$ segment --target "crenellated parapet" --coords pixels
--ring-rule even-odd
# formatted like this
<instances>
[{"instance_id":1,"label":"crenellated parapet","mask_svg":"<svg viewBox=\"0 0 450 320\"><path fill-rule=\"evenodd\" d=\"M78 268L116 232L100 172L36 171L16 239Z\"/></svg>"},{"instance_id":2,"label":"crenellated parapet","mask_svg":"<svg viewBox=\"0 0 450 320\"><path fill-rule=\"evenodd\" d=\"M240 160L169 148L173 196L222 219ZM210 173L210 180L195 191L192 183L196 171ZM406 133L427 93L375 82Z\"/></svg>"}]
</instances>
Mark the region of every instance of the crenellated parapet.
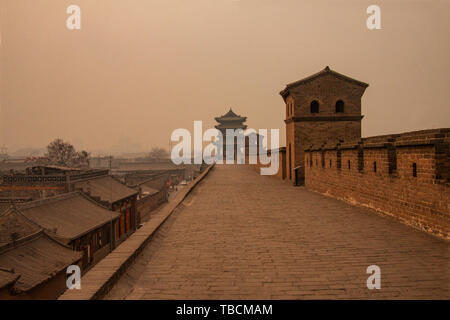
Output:
<instances>
[{"instance_id":1,"label":"crenellated parapet","mask_svg":"<svg viewBox=\"0 0 450 320\"><path fill-rule=\"evenodd\" d=\"M347 168L350 160L350 171L354 164L358 164L355 168L360 174L376 173L381 176L403 179L416 178L425 183L448 183L450 178L449 173L449 152L450 128L418 131L397 134L370 137L348 141L332 142L311 145L305 149L305 163L310 167L320 167L326 169L339 169ZM312 159L316 159L320 166L316 165L316 161ZM336 165L332 166L334 161Z\"/></svg>"},{"instance_id":2,"label":"crenellated parapet","mask_svg":"<svg viewBox=\"0 0 450 320\"><path fill-rule=\"evenodd\" d=\"M360 139L330 143L315 144L305 148L305 184L307 188L355 203L367 206L395 217L406 223L449 239L450 210L450 128L417 131L398 134L369 137Z\"/></svg>"}]
</instances>

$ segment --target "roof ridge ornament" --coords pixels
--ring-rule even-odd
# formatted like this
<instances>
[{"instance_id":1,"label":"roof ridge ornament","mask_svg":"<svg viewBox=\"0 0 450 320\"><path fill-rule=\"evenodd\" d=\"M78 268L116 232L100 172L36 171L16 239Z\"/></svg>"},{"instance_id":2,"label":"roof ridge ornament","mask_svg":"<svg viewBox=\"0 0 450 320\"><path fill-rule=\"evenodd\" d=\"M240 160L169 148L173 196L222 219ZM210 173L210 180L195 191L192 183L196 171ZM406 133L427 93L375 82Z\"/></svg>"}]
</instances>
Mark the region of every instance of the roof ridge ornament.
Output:
<instances>
[{"instance_id":1,"label":"roof ridge ornament","mask_svg":"<svg viewBox=\"0 0 450 320\"><path fill-rule=\"evenodd\" d=\"M239 116L237 114L233 112L232 108L230 107L229 111L223 116Z\"/></svg>"}]
</instances>

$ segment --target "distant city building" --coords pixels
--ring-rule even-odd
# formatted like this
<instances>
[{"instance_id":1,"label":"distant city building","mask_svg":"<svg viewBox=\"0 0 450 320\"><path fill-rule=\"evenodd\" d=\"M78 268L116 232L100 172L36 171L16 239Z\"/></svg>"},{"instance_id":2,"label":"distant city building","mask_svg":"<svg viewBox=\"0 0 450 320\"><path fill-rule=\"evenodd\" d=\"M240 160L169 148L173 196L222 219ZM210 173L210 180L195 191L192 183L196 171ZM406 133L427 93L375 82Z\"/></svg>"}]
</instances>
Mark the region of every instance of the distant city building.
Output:
<instances>
[{"instance_id":1,"label":"distant city building","mask_svg":"<svg viewBox=\"0 0 450 320\"><path fill-rule=\"evenodd\" d=\"M0 148L0 161L6 161L9 157L7 151L8 150L4 147L2 148Z\"/></svg>"}]
</instances>

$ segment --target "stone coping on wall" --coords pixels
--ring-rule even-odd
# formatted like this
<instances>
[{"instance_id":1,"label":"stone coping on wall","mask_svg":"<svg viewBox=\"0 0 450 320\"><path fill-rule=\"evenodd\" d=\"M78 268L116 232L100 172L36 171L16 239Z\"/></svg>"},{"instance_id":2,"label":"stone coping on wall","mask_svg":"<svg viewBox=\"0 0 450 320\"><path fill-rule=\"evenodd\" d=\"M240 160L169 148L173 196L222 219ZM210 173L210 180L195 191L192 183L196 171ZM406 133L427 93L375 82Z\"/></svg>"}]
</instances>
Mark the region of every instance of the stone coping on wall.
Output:
<instances>
[{"instance_id":1,"label":"stone coping on wall","mask_svg":"<svg viewBox=\"0 0 450 320\"><path fill-rule=\"evenodd\" d=\"M81 278L81 290L67 290L64 294L59 297L59 300L95 300L104 297L141 252L151 239L153 235L196 186L209 172L214 165L210 166L194 180L192 184L178 193L173 200L161 206L157 216L155 216L133 234L113 251L103 259Z\"/></svg>"},{"instance_id":2,"label":"stone coping on wall","mask_svg":"<svg viewBox=\"0 0 450 320\"><path fill-rule=\"evenodd\" d=\"M361 140L354 140L346 142L346 141L340 143L337 147L338 148L342 150L349 149L356 149L362 145L363 143L364 142L360 139Z\"/></svg>"},{"instance_id":3,"label":"stone coping on wall","mask_svg":"<svg viewBox=\"0 0 450 320\"><path fill-rule=\"evenodd\" d=\"M364 138L357 140L335 142L331 142L320 144L314 144L305 149L306 152L334 150L354 149L359 147L366 148L383 148L390 144L396 147L398 147L432 145L438 144L443 142L448 143L450 140L450 128L441 128L439 129L423 130L403 133L399 134L395 134L376 136Z\"/></svg>"}]
</instances>

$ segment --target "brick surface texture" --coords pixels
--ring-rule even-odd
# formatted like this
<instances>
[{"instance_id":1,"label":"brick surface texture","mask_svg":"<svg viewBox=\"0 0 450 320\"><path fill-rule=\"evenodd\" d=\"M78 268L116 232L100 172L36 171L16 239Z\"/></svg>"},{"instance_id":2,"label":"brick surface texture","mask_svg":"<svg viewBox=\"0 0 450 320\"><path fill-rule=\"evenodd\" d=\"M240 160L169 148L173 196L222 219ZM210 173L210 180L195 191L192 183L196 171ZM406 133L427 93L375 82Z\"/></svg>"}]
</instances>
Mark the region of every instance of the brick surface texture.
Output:
<instances>
[{"instance_id":1,"label":"brick surface texture","mask_svg":"<svg viewBox=\"0 0 450 320\"><path fill-rule=\"evenodd\" d=\"M356 299L362 298L373 299L450 299L449 263L450 259L448 242L402 224L388 217L380 216L372 210L353 206L344 202L309 191L302 187L294 188L291 183L262 176L250 166L240 165L216 165L206 177L160 229L129 271L118 284L122 290L112 290L113 298L140 299ZM381 268L381 290L368 290L366 284L368 266L374 264Z\"/></svg>"}]
</instances>

